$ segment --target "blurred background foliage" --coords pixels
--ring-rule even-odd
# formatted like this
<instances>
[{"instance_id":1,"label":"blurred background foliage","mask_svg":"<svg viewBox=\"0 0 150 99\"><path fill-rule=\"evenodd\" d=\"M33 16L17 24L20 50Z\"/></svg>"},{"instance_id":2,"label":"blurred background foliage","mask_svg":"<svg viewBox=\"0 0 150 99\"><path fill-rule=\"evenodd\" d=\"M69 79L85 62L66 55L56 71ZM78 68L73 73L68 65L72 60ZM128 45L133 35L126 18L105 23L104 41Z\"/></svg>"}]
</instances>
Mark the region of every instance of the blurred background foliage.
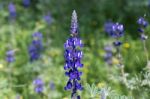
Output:
<instances>
[{"instance_id":1,"label":"blurred background foliage","mask_svg":"<svg viewBox=\"0 0 150 99\"><path fill-rule=\"evenodd\" d=\"M31 0L29 7L24 7L22 0L0 0L0 99L17 99L16 96L21 97L18 99L42 99L41 96L35 93L32 82L36 77L40 77L45 82L45 86L44 93L47 94L50 99L62 99L65 97L70 97L69 92L64 91L64 87L66 83L67 77L65 77L63 67L64 64L63 53L64 52L63 45L65 41L69 36L71 14L74 9L77 11L80 29L80 35L83 40L84 44L83 53L84 51L84 57L83 62L84 64L82 80L83 86L87 83L91 84L94 83L98 86L102 84L110 86L113 89L117 91L117 93L129 96L131 95L135 97L135 99L142 99L143 95L150 97L149 91L147 94L141 91L145 89L134 90L130 90L118 81L115 81L119 78L114 77L121 74L115 65L110 67L105 63L103 57L104 53L104 46L112 43L113 39L109 38L109 37L104 31L104 23L110 20L114 22L119 22L124 24L125 30L125 36L121 40L125 43L129 43L127 48L124 44L122 47L122 54L124 59L125 69L126 72L129 73L129 78L136 75L142 75L141 73L146 65L146 58L144 54L143 47L139 37L137 21L137 19L141 16L147 15L145 17L150 23L150 6L147 0L89 0L91 1L83 0ZM28 49L29 44L32 40L32 34L37 31L43 33L43 38L44 50L40 59L31 63L29 60ZM6 51L10 49L15 49L15 63L9 64L5 61ZM9 15L8 4L11 2L13 2L16 8L16 19L11 19ZM51 16L51 23L49 24L44 20L44 16L49 12ZM88 99L88 93L84 90L81 95L84 99ZM49 82L53 82L55 87L54 89L49 88ZM150 41L148 38L147 42L147 46L150 54L150 47L149 43ZM148 27L146 31L147 34L150 35L150 27ZM11 83L8 76L8 75L11 74ZM12 84L11 88L7 85Z\"/></svg>"}]
</instances>

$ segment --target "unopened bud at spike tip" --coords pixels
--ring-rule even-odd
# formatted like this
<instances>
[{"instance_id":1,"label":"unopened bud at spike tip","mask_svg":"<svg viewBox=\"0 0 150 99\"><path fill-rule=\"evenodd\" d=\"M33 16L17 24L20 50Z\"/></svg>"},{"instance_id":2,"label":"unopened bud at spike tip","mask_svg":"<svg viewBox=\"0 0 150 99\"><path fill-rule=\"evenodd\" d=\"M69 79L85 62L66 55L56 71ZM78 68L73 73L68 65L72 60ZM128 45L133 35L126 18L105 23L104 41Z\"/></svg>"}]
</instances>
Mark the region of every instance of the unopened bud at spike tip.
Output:
<instances>
[{"instance_id":1,"label":"unopened bud at spike tip","mask_svg":"<svg viewBox=\"0 0 150 99\"><path fill-rule=\"evenodd\" d=\"M77 14L75 10L73 10L71 23L71 30L70 30L72 34L78 33L78 27Z\"/></svg>"}]
</instances>

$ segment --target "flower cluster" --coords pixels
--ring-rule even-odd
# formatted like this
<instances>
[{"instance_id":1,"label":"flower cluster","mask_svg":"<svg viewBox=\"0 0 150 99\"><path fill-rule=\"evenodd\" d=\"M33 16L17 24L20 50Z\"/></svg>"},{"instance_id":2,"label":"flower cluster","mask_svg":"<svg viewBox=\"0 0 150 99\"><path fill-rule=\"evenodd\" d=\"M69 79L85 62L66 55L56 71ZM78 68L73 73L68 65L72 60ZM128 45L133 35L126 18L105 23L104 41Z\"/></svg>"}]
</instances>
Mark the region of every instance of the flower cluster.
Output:
<instances>
[{"instance_id":1,"label":"flower cluster","mask_svg":"<svg viewBox=\"0 0 150 99\"><path fill-rule=\"evenodd\" d=\"M116 38L121 37L124 35L124 28L122 24L116 23L108 22L106 23L105 23L104 27L106 32L111 36Z\"/></svg>"},{"instance_id":2,"label":"flower cluster","mask_svg":"<svg viewBox=\"0 0 150 99\"><path fill-rule=\"evenodd\" d=\"M140 36L141 40L145 40L149 37L146 35L145 36L144 29L149 25L148 22L142 17L140 17L137 22L140 26L141 27L137 30L141 33L141 38Z\"/></svg>"},{"instance_id":3,"label":"flower cluster","mask_svg":"<svg viewBox=\"0 0 150 99\"><path fill-rule=\"evenodd\" d=\"M112 65L112 61L113 53L112 51L113 49L111 45L106 45L104 48L104 49L106 53L104 56L104 59L105 61L108 65Z\"/></svg>"},{"instance_id":4,"label":"flower cluster","mask_svg":"<svg viewBox=\"0 0 150 99\"><path fill-rule=\"evenodd\" d=\"M24 0L22 1L24 6L25 7L29 7L30 5L30 0Z\"/></svg>"},{"instance_id":5,"label":"flower cluster","mask_svg":"<svg viewBox=\"0 0 150 99\"><path fill-rule=\"evenodd\" d=\"M83 88L80 82L79 82L81 78L80 77L82 74L83 73L79 71L78 68L82 68L83 67L83 63L82 65L81 61L83 54L81 50L79 49L83 47L82 41L78 36L78 29L77 16L75 11L74 10L72 14L71 29L71 36L66 42L64 45L65 49L64 58L65 56L65 64L64 69L66 70L65 75L69 77L69 79L66 86L65 85L65 90L70 90L72 91L72 95L70 96L74 97L76 96L77 90L82 90ZM77 96L77 99L80 99L80 96Z\"/></svg>"},{"instance_id":6,"label":"flower cluster","mask_svg":"<svg viewBox=\"0 0 150 99\"><path fill-rule=\"evenodd\" d=\"M14 50L8 50L6 53L6 61L9 63L11 63L15 61L14 54L15 54Z\"/></svg>"},{"instance_id":7,"label":"flower cluster","mask_svg":"<svg viewBox=\"0 0 150 99\"><path fill-rule=\"evenodd\" d=\"M52 81L50 81L49 86L50 89L53 90L55 89L55 83Z\"/></svg>"},{"instance_id":8,"label":"flower cluster","mask_svg":"<svg viewBox=\"0 0 150 99\"><path fill-rule=\"evenodd\" d=\"M112 33L112 26L115 24L113 22L109 21L104 24L104 28L105 32L109 34L110 36Z\"/></svg>"},{"instance_id":9,"label":"flower cluster","mask_svg":"<svg viewBox=\"0 0 150 99\"><path fill-rule=\"evenodd\" d=\"M40 55L43 48L42 39L42 34L40 32L36 32L32 35L33 39L33 40L28 49L28 50L30 57L30 61L33 61L39 59L41 55Z\"/></svg>"},{"instance_id":10,"label":"flower cluster","mask_svg":"<svg viewBox=\"0 0 150 99\"><path fill-rule=\"evenodd\" d=\"M105 27L105 32L107 32L110 36L118 39L119 38L123 36L124 34L124 28L122 24L118 23L107 22L106 24L105 22L104 29ZM121 42L117 40L117 41L114 42L115 47L116 46L119 46L123 43Z\"/></svg>"},{"instance_id":11,"label":"flower cluster","mask_svg":"<svg viewBox=\"0 0 150 99\"><path fill-rule=\"evenodd\" d=\"M33 81L33 85L35 86L34 89L36 93L42 93L44 89L44 81L43 83L42 79L38 78Z\"/></svg>"},{"instance_id":12,"label":"flower cluster","mask_svg":"<svg viewBox=\"0 0 150 99\"><path fill-rule=\"evenodd\" d=\"M43 17L46 23L50 25L52 22L52 17L49 11L46 15L43 16L45 17Z\"/></svg>"},{"instance_id":13,"label":"flower cluster","mask_svg":"<svg viewBox=\"0 0 150 99\"><path fill-rule=\"evenodd\" d=\"M17 14L16 15L16 10L15 6L11 1L8 6L8 7L10 18L15 18Z\"/></svg>"}]
</instances>

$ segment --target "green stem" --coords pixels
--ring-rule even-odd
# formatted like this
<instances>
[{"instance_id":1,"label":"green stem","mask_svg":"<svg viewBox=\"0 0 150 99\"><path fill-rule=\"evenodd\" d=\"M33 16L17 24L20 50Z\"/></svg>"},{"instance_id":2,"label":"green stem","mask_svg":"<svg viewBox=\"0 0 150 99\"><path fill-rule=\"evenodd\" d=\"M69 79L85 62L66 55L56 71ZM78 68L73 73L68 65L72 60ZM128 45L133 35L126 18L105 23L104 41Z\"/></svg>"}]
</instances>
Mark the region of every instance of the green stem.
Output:
<instances>
[{"instance_id":1,"label":"green stem","mask_svg":"<svg viewBox=\"0 0 150 99\"><path fill-rule=\"evenodd\" d=\"M143 40L143 44L144 50L146 57L147 63L148 65L149 60L149 56L147 47L146 46L146 42L147 41Z\"/></svg>"},{"instance_id":2,"label":"green stem","mask_svg":"<svg viewBox=\"0 0 150 99\"><path fill-rule=\"evenodd\" d=\"M117 52L118 56L117 57L119 61L119 63L122 79L123 77L123 82L126 84L127 81L124 70L124 65L122 61L122 57L119 45L118 47L116 47Z\"/></svg>"},{"instance_id":3,"label":"green stem","mask_svg":"<svg viewBox=\"0 0 150 99\"><path fill-rule=\"evenodd\" d=\"M12 74L11 70L12 72L12 68L11 64L8 64L8 82L9 80L8 84L9 83L8 87L11 88L12 88L12 77L11 72Z\"/></svg>"}]
</instances>

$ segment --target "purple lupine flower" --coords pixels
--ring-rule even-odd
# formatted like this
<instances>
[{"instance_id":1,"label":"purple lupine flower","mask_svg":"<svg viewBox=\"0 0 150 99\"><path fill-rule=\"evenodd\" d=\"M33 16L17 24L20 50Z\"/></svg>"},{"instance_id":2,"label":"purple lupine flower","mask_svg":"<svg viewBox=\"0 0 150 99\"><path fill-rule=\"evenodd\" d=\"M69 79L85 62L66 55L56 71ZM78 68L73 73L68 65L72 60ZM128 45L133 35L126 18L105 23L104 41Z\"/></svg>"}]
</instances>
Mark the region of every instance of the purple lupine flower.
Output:
<instances>
[{"instance_id":1,"label":"purple lupine flower","mask_svg":"<svg viewBox=\"0 0 150 99\"><path fill-rule=\"evenodd\" d=\"M22 1L24 6L25 8L26 6L26 8L30 6L30 0L24 0Z\"/></svg>"},{"instance_id":2,"label":"purple lupine flower","mask_svg":"<svg viewBox=\"0 0 150 99\"><path fill-rule=\"evenodd\" d=\"M52 17L49 11L46 15L43 16L45 17L43 17L46 23L50 25L52 22Z\"/></svg>"},{"instance_id":3,"label":"purple lupine flower","mask_svg":"<svg viewBox=\"0 0 150 99\"><path fill-rule=\"evenodd\" d=\"M70 32L71 30L71 37L69 38L68 39L64 45L65 51L64 55L65 59L65 64L64 68L66 71L65 75L69 77L69 79L66 86L65 85L65 90L71 90L72 92L71 98L72 97L78 97L76 98L80 99L80 96L76 96L77 92L77 90L82 90L83 88L80 82L80 77L82 74L83 73L79 71L78 68L82 68L83 67L83 63L82 65L81 60L83 56L83 54L81 50L78 49L83 47L83 45L82 40L77 36L78 34L78 28L77 15L75 11L75 9L72 14L71 28Z\"/></svg>"},{"instance_id":4,"label":"purple lupine flower","mask_svg":"<svg viewBox=\"0 0 150 99\"><path fill-rule=\"evenodd\" d=\"M122 24L118 23L106 22L104 26L105 30L106 34L107 33L112 37L116 38L117 39L123 36L124 34L124 26ZM122 45L122 42L117 40L118 41L113 42L114 46L118 46Z\"/></svg>"},{"instance_id":5,"label":"purple lupine flower","mask_svg":"<svg viewBox=\"0 0 150 99\"><path fill-rule=\"evenodd\" d=\"M113 25L112 28L112 32L111 36L116 38L120 37L124 35L124 28L122 24L117 23Z\"/></svg>"},{"instance_id":6,"label":"purple lupine flower","mask_svg":"<svg viewBox=\"0 0 150 99\"><path fill-rule=\"evenodd\" d=\"M14 54L15 54L14 50L8 50L6 53L6 61L9 63L11 63L15 61Z\"/></svg>"},{"instance_id":7,"label":"purple lupine flower","mask_svg":"<svg viewBox=\"0 0 150 99\"><path fill-rule=\"evenodd\" d=\"M124 28L122 24L110 22L106 22L104 26L104 29L106 33L107 33L111 36L116 38L120 37L124 35Z\"/></svg>"},{"instance_id":8,"label":"purple lupine flower","mask_svg":"<svg viewBox=\"0 0 150 99\"><path fill-rule=\"evenodd\" d=\"M16 9L14 3L10 2L8 6L8 7L10 18L15 18L17 14L16 13Z\"/></svg>"},{"instance_id":9,"label":"purple lupine flower","mask_svg":"<svg viewBox=\"0 0 150 99\"><path fill-rule=\"evenodd\" d=\"M77 16L75 11L73 11L71 23L70 32L73 34L77 34L78 32L78 27Z\"/></svg>"},{"instance_id":10,"label":"purple lupine flower","mask_svg":"<svg viewBox=\"0 0 150 99\"><path fill-rule=\"evenodd\" d=\"M42 38L42 33L38 32L36 32L32 35L33 39L32 42L29 47L28 50L30 57L30 61L38 60L40 58L42 49L43 49Z\"/></svg>"},{"instance_id":11,"label":"purple lupine flower","mask_svg":"<svg viewBox=\"0 0 150 99\"><path fill-rule=\"evenodd\" d=\"M144 27L147 27L148 26L148 22L142 17L140 17L137 22L138 24Z\"/></svg>"},{"instance_id":12,"label":"purple lupine flower","mask_svg":"<svg viewBox=\"0 0 150 99\"><path fill-rule=\"evenodd\" d=\"M54 82L50 81L49 86L51 90L54 90L55 89L55 85Z\"/></svg>"},{"instance_id":13,"label":"purple lupine flower","mask_svg":"<svg viewBox=\"0 0 150 99\"><path fill-rule=\"evenodd\" d=\"M113 53L113 47L111 45L107 45L104 47L105 53L104 58L105 62L109 65L112 65L112 61Z\"/></svg>"},{"instance_id":14,"label":"purple lupine flower","mask_svg":"<svg viewBox=\"0 0 150 99\"><path fill-rule=\"evenodd\" d=\"M37 93L42 93L44 89L44 81L43 83L42 79L38 78L34 80L33 83L34 87L34 91Z\"/></svg>"},{"instance_id":15,"label":"purple lupine flower","mask_svg":"<svg viewBox=\"0 0 150 99\"><path fill-rule=\"evenodd\" d=\"M141 33L140 36L141 40L145 40L149 37L144 33L145 28L150 24L142 17L140 17L137 21L137 22L140 26L141 27L137 30Z\"/></svg>"},{"instance_id":16,"label":"purple lupine flower","mask_svg":"<svg viewBox=\"0 0 150 99\"><path fill-rule=\"evenodd\" d=\"M109 34L109 35L112 34L112 26L115 24L113 22L109 21L104 24L104 28L105 32Z\"/></svg>"}]
</instances>

